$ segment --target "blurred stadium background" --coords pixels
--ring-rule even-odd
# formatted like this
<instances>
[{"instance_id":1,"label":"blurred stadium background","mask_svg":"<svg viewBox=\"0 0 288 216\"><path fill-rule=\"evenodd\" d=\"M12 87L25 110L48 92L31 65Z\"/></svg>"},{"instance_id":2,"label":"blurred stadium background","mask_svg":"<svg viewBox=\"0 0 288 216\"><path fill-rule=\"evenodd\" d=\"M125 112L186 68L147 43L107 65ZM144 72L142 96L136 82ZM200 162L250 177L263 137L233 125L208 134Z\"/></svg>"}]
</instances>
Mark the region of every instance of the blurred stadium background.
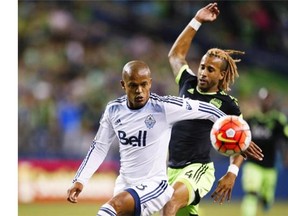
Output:
<instances>
[{"instance_id":1,"label":"blurred stadium background","mask_svg":"<svg viewBox=\"0 0 288 216\"><path fill-rule=\"evenodd\" d=\"M66 193L75 172L86 153L97 130L99 120L104 107L109 100L123 94L119 82L123 65L128 61L134 59L142 59L149 64L153 72L153 90L159 94L168 94L177 95L177 88L167 58L168 52L175 39L199 8L207 4L208 1L59 1L18 1L18 184L19 215L45 215L37 213L20 213L27 204L36 203L65 201ZM197 34L191 51L193 55L189 60L196 71L201 57L208 48L215 47L241 50L247 52L239 66L240 76L230 93L238 98L243 113L247 116L257 109L256 99L258 89L265 86L277 94L282 111L288 115L288 51L288 4L284 1L218 1L221 14L215 23L203 25ZM82 201L94 201L103 202L111 196L115 177L118 169L118 147L111 149L99 173L93 177L82 195ZM288 156L279 154L277 165L279 172L279 177L276 194L276 202L283 203L288 202ZM226 172L228 159L213 152L212 156L215 160L217 179ZM240 201L243 194L240 182L241 170L233 192L233 200ZM206 199L210 201L209 194Z\"/></svg>"}]
</instances>

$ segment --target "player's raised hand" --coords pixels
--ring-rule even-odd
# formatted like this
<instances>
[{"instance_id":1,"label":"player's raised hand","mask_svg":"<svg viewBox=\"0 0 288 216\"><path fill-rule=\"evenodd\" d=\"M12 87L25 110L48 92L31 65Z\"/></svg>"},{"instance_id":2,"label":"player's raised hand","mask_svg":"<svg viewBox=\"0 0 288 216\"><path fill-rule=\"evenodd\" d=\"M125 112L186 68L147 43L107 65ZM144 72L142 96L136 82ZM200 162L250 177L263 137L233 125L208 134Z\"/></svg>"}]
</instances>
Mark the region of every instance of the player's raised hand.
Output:
<instances>
[{"instance_id":1,"label":"player's raised hand","mask_svg":"<svg viewBox=\"0 0 288 216\"><path fill-rule=\"evenodd\" d=\"M77 199L79 195L83 189L83 184L82 184L79 182L75 182L67 191L67 200L72 203L77 203Z\"/></svg>"},{"instance_id":2,"label":"player's raised hand","mask_svg":"<svg viewBox=\"0 0 288 216\"><path fill-rule=\"evenodd\" d=\"M249 146L248 147L241 155L246 159L247 157L255 159L260 161L263 160L264 154L263 156L261 148L252 141L251 141Z\"/></svg>"},{"instance_id":3,"label":"player's raised hand","mask_svg":"<svg viewBox=\"0 0 288 216\"><path fill-rule=\"evenodd\" d=\"M195 19L201 23L209 21L214 21L220 13L220 12L217 6L217 3L211 3L197 11L196 16L195 14Z\"/></svg>"}]
</instances>

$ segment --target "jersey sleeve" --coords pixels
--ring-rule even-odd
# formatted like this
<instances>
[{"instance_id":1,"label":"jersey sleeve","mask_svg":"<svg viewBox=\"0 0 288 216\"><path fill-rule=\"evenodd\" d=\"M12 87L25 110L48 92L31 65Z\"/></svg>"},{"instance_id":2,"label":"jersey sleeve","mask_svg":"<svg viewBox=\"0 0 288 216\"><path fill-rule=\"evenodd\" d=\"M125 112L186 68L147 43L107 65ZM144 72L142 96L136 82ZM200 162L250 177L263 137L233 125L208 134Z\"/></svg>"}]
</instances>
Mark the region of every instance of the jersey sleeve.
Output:
<instances>
[{"instance_id":1,"label":"jersey sleeve","mask_svg":"<svg viewBox=\"0 0 288 216\"><path fill-rule=\"evenodd\" d=\"M114 131L110 121L108 109L106 109L100 121L100 126L85 158L82 162L73 180L73 183L77 181L85 185L97 170L104 160L107 155L108 152L111 145L114 141L116 137L116 135Z\"/></svg>"},{"instance_id":2,"label":"jersey sleeve","mask_svg":"<svg viewBox=\"0 0 288 216\"><path fill-rule=\"evenodd\" d=\"M180 69L177 76L176 75L175 81L179 86L183 85L183 83L185 80L190 78L191 77L195 77L196 81L197 79L197 78L194 72L190 69L188 65L183 65Z\"/></svg>"},{"instance_id":3,"label":"jersey sleeve","mask_svg":"<svg viewBox=\"0 0 288 216\"><path fill-rule=\"evenodd\" d=\"M166 116L168 123L173 124L176 122L184 120L202 119L206 119L211 121L214 122L219 118L226 115L226 114L214 106L208 103L196 100L194 100L187 98L174 97L170 97L167 101L166 112Z\"/></svg>"},{"instance_id":4,"label":"jersey sleeve","mask_svg":"<svg viewBox=\"0 0 288 216\"><path fill-rule=\"evenodd\" d=\"M230 105L225 113L230 115L234 115L238 116L243 117L243 116L240 109L238 102L238 99L230 95L229 96L231 100L230 104L229 102Z\"/></svg>"}]
</instances>

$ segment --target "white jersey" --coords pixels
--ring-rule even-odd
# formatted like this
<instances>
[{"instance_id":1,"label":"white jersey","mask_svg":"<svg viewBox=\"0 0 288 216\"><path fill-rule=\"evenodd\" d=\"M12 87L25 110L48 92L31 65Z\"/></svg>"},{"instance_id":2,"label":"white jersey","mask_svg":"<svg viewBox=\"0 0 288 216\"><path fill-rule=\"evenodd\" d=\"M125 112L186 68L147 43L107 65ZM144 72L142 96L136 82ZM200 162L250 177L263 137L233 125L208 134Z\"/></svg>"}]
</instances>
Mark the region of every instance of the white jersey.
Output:
<instances>
[{"instance_id":1,"label":"white jersey","mask_svg":"<svg viewBox=\"0 0 288 216\"><path fill-rule=\"evenodd\" d=\"M73 181L78 181L85 185L89 179L99 167L105 158L114 139L118 139L120 155L120 176L128 183L154 178L167 179L166 172L166 162L171 129L173 124L178 121L193 119L209 119L213 122L225 114L211 104L191 99L172 96L161 96L151 93L150 98L143 108L135 110L129 109L127 105L127 96L121 97L113 101L109 102L100 121L100 127L95 137L88 153L78 170Z\"/></svg>"}]
</instances>

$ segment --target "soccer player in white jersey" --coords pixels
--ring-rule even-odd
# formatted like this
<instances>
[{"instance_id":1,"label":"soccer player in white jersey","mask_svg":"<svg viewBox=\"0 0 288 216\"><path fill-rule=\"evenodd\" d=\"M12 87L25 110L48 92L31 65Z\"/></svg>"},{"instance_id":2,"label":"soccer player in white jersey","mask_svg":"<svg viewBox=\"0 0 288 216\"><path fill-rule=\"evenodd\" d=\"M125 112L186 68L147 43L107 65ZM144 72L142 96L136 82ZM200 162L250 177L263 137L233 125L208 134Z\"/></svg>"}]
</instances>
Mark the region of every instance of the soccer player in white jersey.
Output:
<instances>
[{"instance_id":1,"label":"soccer player in white jersey","mask_svg":"<svg viewBox=\"0 0 288 216\"><path fill-rule=\"evenodd\" d=\"M172 125L177 121L189 119L208 119L215 121L225 114L214 106L204 102L172 96L159 96L150 92L152 81L150 70L146 63L136 60L127 63L123 68L121 84L126 94L126 95L109 102L100 121L100 127L86 156L79 168L76 174L72 185L67 192L67 200L73 203L77 203L77 198L90 178L99 167L103 161L114 139L117 138L119 143L120 159L120 173L116 180L115 188L113 197L99 209L97 215L102 216L111 215L115 216L126 215L150 215L162 209L166 202L172 197L173 189L167 182L166 167L166 162L169 139Z\"/></svg>"},{"instance_id":2,"label":"soccer player in white jersey","mask_svg":"<svg viewBox=\"0 0 288 216\"><path fill-rule=\"evenodd\" d=\"M108 103L100 123L100 127L86 156L76 174L72 186L67 190L68 201L76 203L78 197L84 186L99 167L105 158L114 139L117 138L120 146L120 173L116 181L113 197L101 207L97 215L101 216L110 215L150 215L162 209L165 204L171 197L173 193L173 188L167 184L166 166L166 162L168 146L172 125L178 121L189 119L207 119L214 121L225 114L214 106L204 102L172 96L159 96L150 92L152 81L150 69L144 62L135 60L127 63L123 68L121 84L125 91L126 95ZM262 153L256 151L255 155Z\"/></svg>"}]
</instances>

